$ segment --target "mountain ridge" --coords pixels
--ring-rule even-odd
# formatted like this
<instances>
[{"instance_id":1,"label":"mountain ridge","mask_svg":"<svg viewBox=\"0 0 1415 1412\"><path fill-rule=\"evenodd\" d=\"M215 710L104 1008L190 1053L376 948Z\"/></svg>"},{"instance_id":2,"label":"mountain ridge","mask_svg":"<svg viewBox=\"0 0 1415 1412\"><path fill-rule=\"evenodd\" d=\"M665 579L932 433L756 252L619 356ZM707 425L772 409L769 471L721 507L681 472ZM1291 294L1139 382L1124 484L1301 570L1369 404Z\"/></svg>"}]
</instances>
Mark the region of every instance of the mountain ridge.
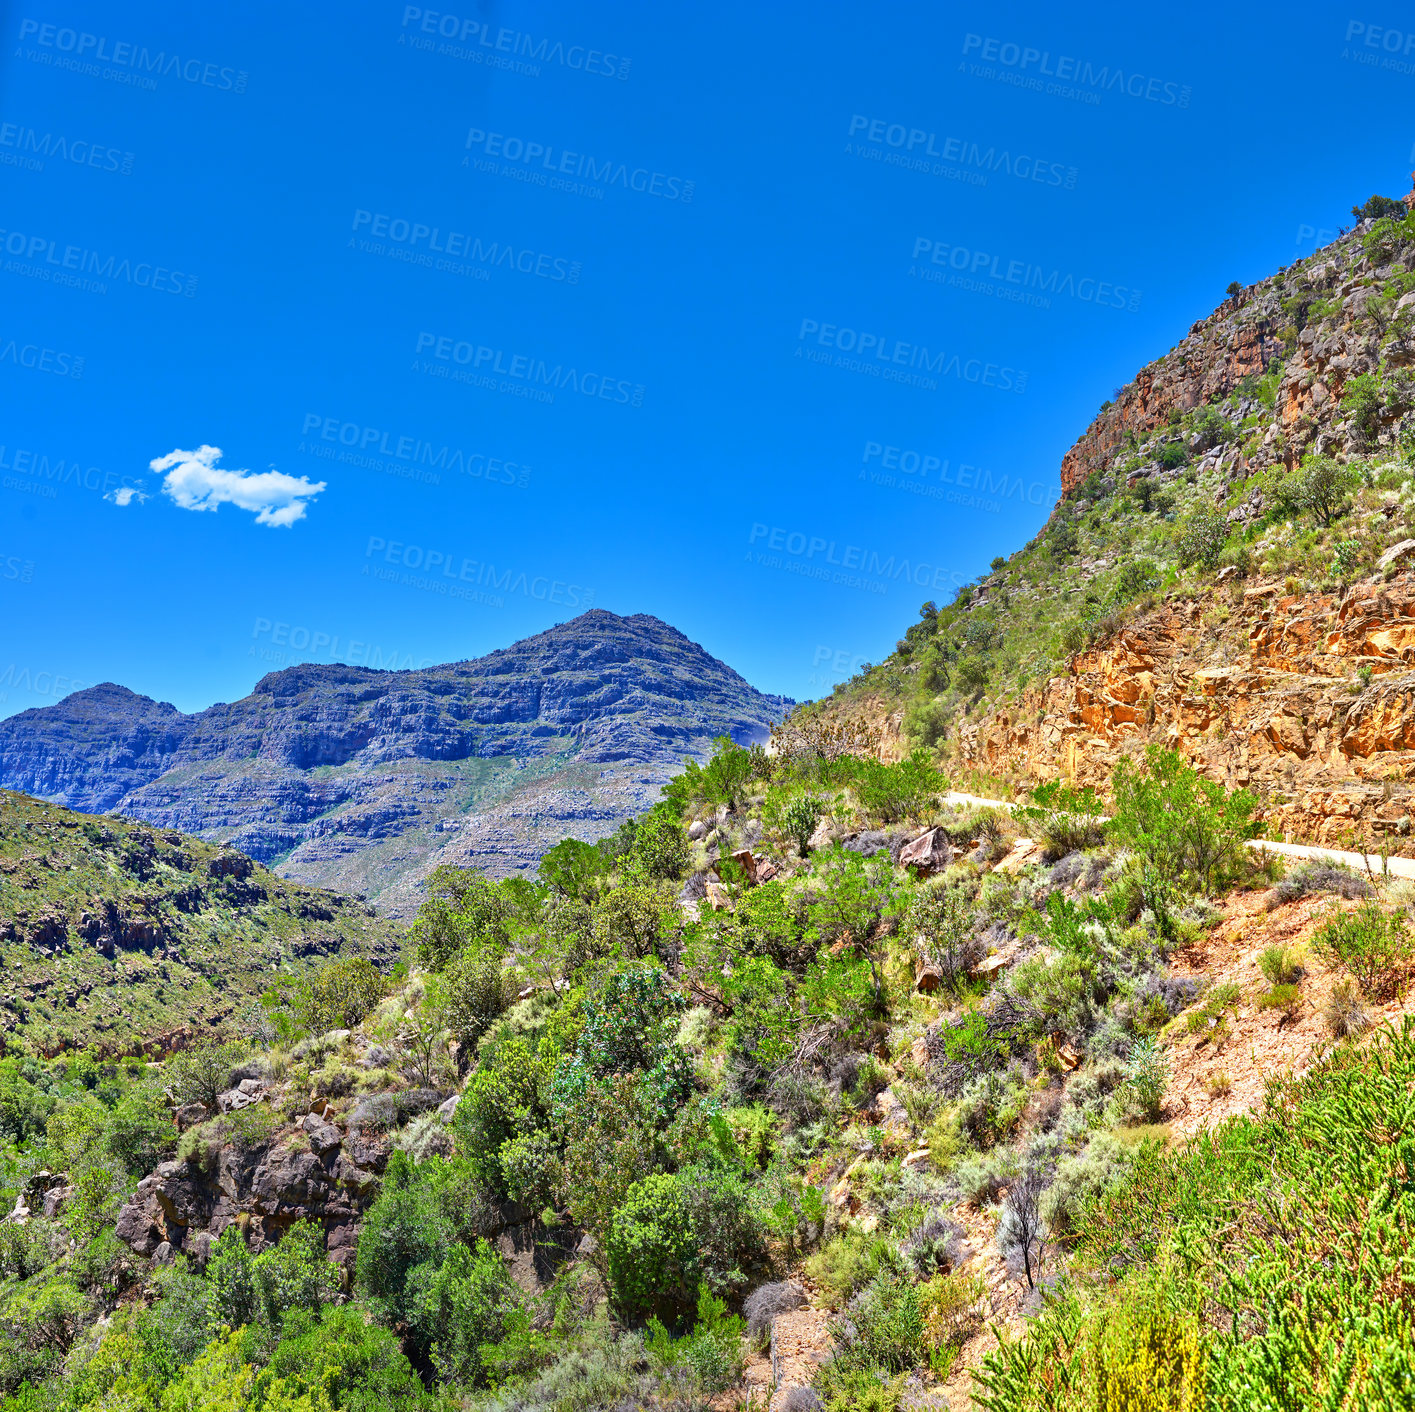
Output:
<instances>
[{"instance_id":1,"label":"mountain ridge","mask_svg":"<svg viewBox=\"0 0 1415 1412\"><path fill-rule=\"evenodd\" d=\"M247 696L189 713L107 681L0 722L0 785L87 812L116 812L230 844L298 880L380 894L410 871L421 877L456 841L445 835L471 831L481 864L500 874L535 866L540 828L519 828L513 803L525 787L562 774L568 788L537 809L536 819L569 833L578 821L597 837L644 807L686 756L701 757L718 734L745 742L762 739L793 702L760 692L680 631L654 616L594 610L482 657L411 670L387 670L336 663L301 663L263 675ZM407 888L394 888L399 907L416 905ZM479 827L489 813L501 821L488 831Z\"/></svg>"}]
</instances>

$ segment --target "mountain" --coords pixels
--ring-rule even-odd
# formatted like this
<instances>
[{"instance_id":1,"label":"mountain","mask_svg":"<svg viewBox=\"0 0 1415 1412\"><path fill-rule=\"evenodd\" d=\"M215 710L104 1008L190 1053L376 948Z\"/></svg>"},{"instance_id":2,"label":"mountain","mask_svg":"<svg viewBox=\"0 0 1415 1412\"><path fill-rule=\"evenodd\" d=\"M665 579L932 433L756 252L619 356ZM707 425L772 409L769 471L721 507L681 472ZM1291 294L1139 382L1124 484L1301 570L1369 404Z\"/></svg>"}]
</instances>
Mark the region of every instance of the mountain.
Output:
<instances>
[{"instance_id":1,"label":"mountain","mask_svg":"<svg viewBox=\"0 0 1415 1412\"><path fill-rule=\"evenodd\" d=\"M1415 213L1375 197L1378 209L1335 243L1228 298L1106 404L1062 462L1063 497L1040 534L943 608L926 610L885 662L837 689L814 713L879 729L889 754L919 745L942 748L957 776L996 790L1066 776L1104 786L1118 758L1156 742L1179 750L1213 780L1256 792L1271 835L1332 844L1366 838L1398 852L1413 852L1410 752L1415 740Z\"/></svg>"},{"instance_id":2,"label":"mountain","mask_svg":"<svg viewBox=\"0 0 1415 1412\"><path fill-rule=\"evenodd\" d=\"M272 970L297 973L341 951L362 953L387 967L399 954L401 929L347 896L286 881L233 850L114 816L92 817L19 794L0 791L0 1025L45 1054L93 1043L112 1052L161 1052L175 1037L225 1022L238 1024L239 1014L269 983Z\"/></svg>"},{"instance_id":3,"label":"mountain","mask_svg":"<svg viewBox=\"0 0 1415 1412\"><path fill-rule=\"evenodd\" d=\"M658 618L595 610L486 657L419 670L383 671L344 665L304 664L266 675L247 698L188 715L108 682L0 722L0 784L89 812L110 811L231 845L292 879L370 894L384 910L404 914L416 908L416 880L440 862L469 862L496 876L534 867L542 852L568 834L597 839L649 805L686 756L703 756L715 736L730 735L741 744L764 739L792 702L757 692L743 678Z\"/></svg>"}]
</instances>

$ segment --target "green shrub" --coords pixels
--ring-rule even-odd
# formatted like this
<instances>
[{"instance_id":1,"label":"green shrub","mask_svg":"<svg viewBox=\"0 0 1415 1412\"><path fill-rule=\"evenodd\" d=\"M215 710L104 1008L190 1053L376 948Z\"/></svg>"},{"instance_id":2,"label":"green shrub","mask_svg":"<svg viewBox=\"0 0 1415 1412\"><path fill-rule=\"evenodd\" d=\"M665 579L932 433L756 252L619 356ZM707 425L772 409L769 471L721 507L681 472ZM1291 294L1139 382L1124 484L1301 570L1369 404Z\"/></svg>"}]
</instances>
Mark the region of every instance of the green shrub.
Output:
<instances>
[{"instance_id":1,"label":"green shrub","mask_svg":"<svg viewBox=\"0 0 1415 1412\"><path fill-rule=\"evenodd\" d=\"M1349 971L1364 995L1374 1000L1384 999L1399 993L1403 986L1406 968L1412 956L1412 946L1403 912L1383 912L1378 902L1369 899L1354 911L1333 913L1314 935L1312 945L1318 955L1330 965L1342 965Z\"/></svg>"},{"instance_id":2,"label":"green shrub","mask_svg":"<svg viewBox=\"0 0 1415 1412\"><path fill-rule=\"evenodd\" d=\"M1292 518L1308 512L1323 526L1328 526L1345 511L1349 494L1356 482L1355 469L1337 463L1331 457L1310 455L1303 459L1300 467L1278 481L1274 489L1275 506L1278 512Z\"/></svg>"},{"instance_id":3,"label":"green shrub","mask_svg":"<svg viewBox=\"0 0 1415 1412\"><path fill-rule=\"evenodd\" d=\"M337 1028L353 1028L369 1015L388 990L388 981L366 957L352 956L337 959L279 989L273 989L262 998L267 1009L273 1012L288 1010L293 1022L287 1031L291 1036L297 1031L318 1036Z\"/></svg>"},{"instance_id":4,"label":"green shrub","mask_svg":"<svg viewBox=\"0 0 1415 1412\"><path fill-rule=\"evenodd\" d=\"M1259 957L1259 969L1270 984L1277 985L1291 984L1301 977L1303 970L1298 954L1293 947L1278 944L1265 947Z\"/></svg>"},{"instance_id":5,"label":"green shrub","mask_svg":"<svg viewBox=\"0 0 1415 1412\"><path fill-rule=\"evenodd\" d=\"M913 702L906 711L903 724L905 736L911 745L929 750L936 749L947 737L954 716L942 701L932 698Z\"/></svg>"},{"instance_id":6,"label":"green shrub","mask_svg":"<svg viewBox=\"0 0 1415 1412\"><path fill-rule=\"evenodd\" d=\"M1092 787L1078 788L1062 780L1041 784L1032 790L1029 804L1015 811L1015 818L1036 837L1042 841L1049 859L1055 861L1075 851L1098 847L1104 841L1103 804Z\"/></svg>"},{"instance_id":7,"label":"green shrub","mask_svg":"<svg viewBox=\"0 0 1415 1412\"><path fill-rule=\"evenodd\" d=\"M433 971L441 971L463 948L474 945L503 954L510 949L511 903L502 888L473 869L444 866L435 869L426 884L427 900L422 903L410 932L419 964Z\"/></svg>"},{"instance_id":8,"label":"green shrub","mask_svg":"<svg viewBox=\"0 0 1415 1412\"><path fill-rule=\"evenodd\" d=\"M1191 429L1195 436L1197 449L1202 452L1229 440L1232 435L1232 429L1229 422L1214 404L1205 404L1193 412L1190 421Z\"/></svg>"},{"instance_id":9,"label":"green shrub","mask_svg":"<svg viewBox=\"0 0 1415 1412\"><path fill-rule=\"evenodd\" d=\"M502 954L491 947L473 943L462 949L447 965L442 975L438 996L442 1009L442 1017L450 1034L463 1045L473 1047L506 1010L510 999L510 982L504 973Z\"/></svg>"},{"instance_id":10,"label":"green shrub","mask_svg":"<svg viewBox=\"0 0 1415 1412\"><path fill-rule=\"evenodd\" d=\"M1283 1011L1285 1016L1290 1019L1295 1019L1301 1008L1301 995L1299 987L1294 984L1277 984L1258 998L1257 1004L1260 1009L1277 1009Z\"/></svg>"},{"instance_id":11,"label":"green shrub","mask_svg":"<svg viewBox=\"0 0 1415 1412\"><path fill-rule=\"evenodd\" d=\"M1181 567L1187 568L1196 566L1207 571L1216 567L1227 543L1232 526L1222 512L1214 508L1201 506L1184 519L1177 528L1174 544L1177 558Z\"/></svg>"},{"instance_id":12,"label":"green shrub","mask_svg":"<svg viewBox=\"0 0 1415 1412\"><path fill-rule=\"evenodd\" d=\"M747 1192L739 1176L701 1165L673 1174L659 1172L632 1186L614 1216L607 1244L608 1277L617 1303L626 1310L651 1311L668 1318L677 1318L695 1305L700 1285L715 1293L730 1292L746 1284L746 1269L761 1256L761 1232Z\"/></svg>"},{"instance_id":13,"label":"green shrub","mask_svg":"<svg viewBox=\"0 0 1415 1412\"><path fill-rule=\"evenodd\" d=\"M1358 446L1368 447L1374 444L1380 429L1382 404L1382 395L1378 377L1374 374L1362 374L1349 379L1341 395L1340 406L1347 416Z\"/></svg>"},{"instance_id":14,"label":"green shrub","mask_svg":"<svg viewBox=\"0 0 1415 1412\"><path fill-rule=\"evenodd\" d=\"M428 1355L441 1380L460 1387L477 1387L487 1379L481 1348L501 1341L520 1306L519 1294L497 1249L486 1240L478 1240L474 1248L461 1244L452 1245L441 1262L429 1261L410 1270L407 1291L408 1319L416 1346Z\"/></svg>"},{"instance_id":15,"label":"green shrub","mask_svg":"<svg viewBox=\"0 0 1415 1412\"><path fill-rule=\"evenodd\" d=\"M1111 828L1118 839L1132 847L1148 869L1146 905L1153 906L1166 884L1213 891L1242 874L1246 866L1244 843L1259 830L1251 821L1258 802L1249 791L1227 792L1221 785L1204 779L1176 753L1152 745L1146 749L1143 765L1122 757L1112 777L1115 806Z\"/></svg>"},{"instance_id":16,"label":"green shrub","mask_svg":"<svg viewBox=\"0 0 1415 1412\"><path fill-rule=\"evenodd\" d=\"M904 1388L903 1376L886 1380L875 1368L852 1366L839 1359L833 1359L821 1366L811 1385L820 1399L824 1412L901 1412Z\"/></svg>"},{"instance_id":17,"label":"green shrub","mask_svg":"<svg viewBox=\"0 0 1415 1412\"><path fill-rule=\"evenodd\" d=\"M884 1237L866 1235L856 1230L850 1230L826 1244L805 1262L806 1276L821 1289L831 1307L842 1308L863 1288L882 1272L903 1273L903 1263L896 1247Z\"/></svg>"},{"instance_id":18,"label":"green shrub","mask_svg":"<svg viewBox=\"0 0 1415 1412\"><path fill-rule=\"evenodd\" d=\"M741 1379L745 1361L742 1340L746 1320L728 1313L725 1301L714 1296L704 1286L699 1293L694 1324L687 1336L674 1340L660 1320L650 1319L646 1351L659 1372L687 1380L698 1397L705 1399L721 1394Z\"/></svg>"},{"instance_id":19,"label":"green shrub","mask_svg":"<svg viewBox=\"0 0 1415 1412\"><path fill-rule=\"evenodd\" d=\"M859 760L853 787L857 799L870 816L886 823L898 822L908 817L916 817L936 806L938 793L947 787L946 777L931 764L926 750L918 749L902 761L887 765L875 759Z\"/></svg>"},{"instance_id":20,"label":"green shrub","mask_svg":"<svg viewBox=\"0 0 1415 1412\"><path fill-rule=\"evenodd\" d=\"M1048 1229L1055 1236L1064 1234L1070 1229L1077 1214L1089 1203L1113 1189L1128 1175L1135 1158L1135 1149L1106 1132L1095 1134L1081 1153L1062 1159L1058 1164L1054 1179L1041 1198L1040 1211Z\"/></svg>"},{"instance_id":21,"label":"green shrub","mask_svg":"<svg viewBox=\"0 0 1415 1412\"><path fill-rule=\"evenodd\" d=\"M946 986L957 993L976 964L983 959L984 947L980 938L976 904L963 887L930 886L921 889L915 894L908 913L907 925L924 957L938 969Z\"/></svg>"},{"instance_id":22,"label":"green shrub","mask_svg":"<svg viewBox=\"0 0 1415 1412\"><path fill-rule=\"evenodd\" d=\"M1161 1115L1163 1097L1169 1077L1169 1067L1163 1052L1153 1039L1146 1037L1135 1040L1129 1059L1125 1089L1143 1120L1152 1123L1158 1121Z\"/></svg>"},{"instance_id":23,"label":"green shrub","mask_svg":"<svg viewBox=\"0 0 1415 1412\"><path fill-rule=\"evenodd\" d=\"M481 1181L498 1195L536 1206L548 1205L553 1198L557 1174L556 1146L551 1135L551 1085L556 1053L547 1042L535 1051L519 1036L492 1042L464 1090L453 1121L459 1153L470 1163Z\"/></svg>"},{"instance_id":24,"label":"green shrub","mask_svg":"<svg viewBox=\"0 0 1415 1412\"><path fill-rule=\"evenodd\" d=\"M659 806L639 820L630 856L649 881L670 881L681 879L687 871L689 860L689 846L687 836L676 812L669 806Z\"/></svg>"},{"instance_id":25,"label":"green shrub","mask_svg":"<svg viewBox=\"0 0 1415 1412\"><path fill-rule=\"evenodd\" d=\"M388 1329L367 1322L360 1310L352 1304L328 1309L319 1317L302 1310L293 1311L282 1326L281 1337L266 1366L255 1379L253 1404L273 1410L300 1407L347 1409L352 1412L430 1412L438 1405L436 1397L426 1392L395 1337Z\"/></svg>"},{"instance_id":26,"label":"green shrub","mask_svg":"<svg viewBox=\"0 0 1415 1412\"><path fill-rule=\"evenodd\" d=\"M863 1295L851 1305L848 1324L837 1334L838 1344L837 1358L845 1364L891 1373L902 1373L928 1361L929 1350L918 1286L890 1272L875 1277Z\"/></svg>"},{"instance_id":27,"label":"green shrub","mask_svg":"<svg viewBox=\"0 0 1415 1412\"><path fill-rule=\"evenodd\" d=\"M1067 1412L1074 1408L1279 1408L1313 1412L1335 1405L1373 1408L1405 1405L1415 1372L1404 1293L1414 1217L1406 1177L1411 1145L1410 1095L1415 1089L1415 1019L1406 1016L1399 1031L1389 1031L1366 1051L1345 1044L1317 1063L1301 1081L1275 1081L1262 1114L1232 1117L1211 1134L1173 1151L1149 1143L1136 1154L1132 1175L1081 1211L1073 1255L1080 1268L1104 1273L1089 1299L1078 1282L1059 1292L1030 1323L1024 1336L987 1355L975 1379L975 1400L990 1412Z\"/></svg>"},{"instance_id":28,"label":"green shrub","mask_svg":"<svg viewBox=\"0 0 1415 1412\"><path fill-rule=\"evenodd\" d=\"M675 903L656 885L634 882L626 882L609 890L591 907L595 948L600 955L617 954L633 958L658 956L676 932L679 919Z\"/></svg>"},{"instance_id":29,"label":"green shrub","mask_svg":"<svg viewBox=\"0 0 1415 1412\"><path fill-rule=\"evenodd\" d=\"M201 1102L214 1111L218 1106L218 1095L230 1086L231 1069L249 1052L249 1046L233 1041L202 1040L173 1055L163 1066L163 1077L178 1106Z\"/></svg>"}]
</instances>

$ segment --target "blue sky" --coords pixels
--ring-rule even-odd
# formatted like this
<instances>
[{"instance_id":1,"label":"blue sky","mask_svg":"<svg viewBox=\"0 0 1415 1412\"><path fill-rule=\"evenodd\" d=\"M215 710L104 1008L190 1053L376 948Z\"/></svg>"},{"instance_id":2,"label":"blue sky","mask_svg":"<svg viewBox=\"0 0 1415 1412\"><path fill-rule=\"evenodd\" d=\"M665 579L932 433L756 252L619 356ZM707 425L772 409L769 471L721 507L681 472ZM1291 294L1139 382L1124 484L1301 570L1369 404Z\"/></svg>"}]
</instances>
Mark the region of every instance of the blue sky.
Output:
<instances>
[{"instance_id":1,"label":"blue sky","mask_svg":"<svg viewBox=\"0 0 1415 1412\"><path fill-rule=\"evenodd\" d=\"M52 5L22 0L6 9L0 92L0 714L49 703L77 685L112 679L189 710L244 695L264 672L302 659L409 665L474 657L595 606L663 617L765 689L807 699L891 648L926 598L942 599L1035 533L1056 498L1058 462L1105 398L1215 306L1229 281L1258 279L1335 235L1356 200L1404 191L1415 156L1415 37L1398 7L1235 7L879 6L454 5L454 10L368 2L321 8Z\"/></svg>"}]
</instances>

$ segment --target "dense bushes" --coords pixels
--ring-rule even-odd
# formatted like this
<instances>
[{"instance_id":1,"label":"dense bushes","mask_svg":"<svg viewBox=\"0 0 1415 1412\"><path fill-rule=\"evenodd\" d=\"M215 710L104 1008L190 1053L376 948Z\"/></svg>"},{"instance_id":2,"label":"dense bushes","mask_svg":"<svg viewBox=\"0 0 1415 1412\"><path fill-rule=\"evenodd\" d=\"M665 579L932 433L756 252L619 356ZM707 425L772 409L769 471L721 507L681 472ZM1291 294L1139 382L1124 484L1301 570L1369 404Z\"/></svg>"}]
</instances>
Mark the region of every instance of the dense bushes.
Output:
<instances>
[{"instance_id":1,"label":"dense bushes","mask_svg":"<svg viewBox=\"0 0 1415 1412\"><path fill-rule=\"evenodd\" d=\"M614 1217L608 1241L608 1274L615 1297L626 1310L652 1312L666 1318L677 1318L696 1304L700 1286L716 1294L740 1292L746 1285L749 1269L763 1254L761 1232L749 1193L739 1177L729 1171L698 1164L673 1174L658 1173L630 1188Z\"/></svg>"},{"instance_id":2,"label":"dense bushes","mask_svg":"<svg viewBox=\"0 0 1415 1412\"><path fill-rule=\"evenodd\" d=\"M1415 1121L1415 1023L1408 1018L1366 1053L1344 1046L1298 1083L1276 1084L1262 1116L1233 1118L1213 1135L1177 1152L1148 1147L1137 1154L1131 1176L1075 1218L1082 1265L1106 1273L1103 1283L1076 1285L1043 1311L1023 1337L988 1356L975 1397L992 1412L1023 1412L1115 1406L1235 1409L1399 1406L1407 1404L1415 1374L1405 1301L1415 1202L1406 1167Z\"/></svg>"}]
</instances>

